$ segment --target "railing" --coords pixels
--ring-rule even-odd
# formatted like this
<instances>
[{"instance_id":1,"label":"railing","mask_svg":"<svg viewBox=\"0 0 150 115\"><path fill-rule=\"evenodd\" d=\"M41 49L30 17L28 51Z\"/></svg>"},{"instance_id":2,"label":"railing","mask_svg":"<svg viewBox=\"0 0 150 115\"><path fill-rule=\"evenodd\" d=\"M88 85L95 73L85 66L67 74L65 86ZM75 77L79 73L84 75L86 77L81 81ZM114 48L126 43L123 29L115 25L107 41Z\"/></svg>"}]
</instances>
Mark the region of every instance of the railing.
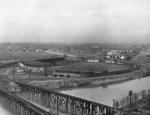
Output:
<instances>
[{"instance_id":1,"label":"railing","mask_svg":"<svg viewBox=\"0 0 150 115\"><path fill-rule=\"evenodd\" d=\"M12 112L16 114L14 115L52 115L51 113L47 112L40 108L32 104L17 96L16 95L6 91L4 89L0 88L0 104L7 109L8 109Z\"/></svg>"}]
</instances>

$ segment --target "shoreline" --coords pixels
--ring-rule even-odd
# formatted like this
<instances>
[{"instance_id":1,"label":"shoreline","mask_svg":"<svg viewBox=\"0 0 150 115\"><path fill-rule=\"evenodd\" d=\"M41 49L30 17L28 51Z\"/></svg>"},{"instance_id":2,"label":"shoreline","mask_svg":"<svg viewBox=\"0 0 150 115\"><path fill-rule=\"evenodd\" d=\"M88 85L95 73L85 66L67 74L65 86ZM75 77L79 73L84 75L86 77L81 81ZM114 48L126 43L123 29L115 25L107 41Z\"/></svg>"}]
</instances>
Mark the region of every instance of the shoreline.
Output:
<instances>
[{"instance_id":1,"label":"shoreline","mask_svg":"<svg viewBox=\"0 0 150 115\"><path fill-rule=\"evenodd\" d=\"M142 78L147 77L149 76L144 76L142 71L135 71L133 72L132 72L124 74L109 76L108 76L105 78L100 77L90 78L89 79L87 78L75 79L75 78L67 80L68 79L58 80L42 81L43 82L38 81L28 83L31 85L33 85L38 86L43 88L50 89L57 91L60 91L69 90L83 88L90 88L102 86L103 87L108 87L106 86L116 84L132 80L139 78Z\"/></svg>"},{"instance_id":2,"label":"shoreline","mask_svg":"<svg viewBox=\"0 0 150 115\"><path fill-rule=\"evenodd\" d=\"M68 87L64 88L61 88L57 89L59 88L53 89L53 90L61 92L62 91L72 90L86 88L93 88L100 87L107 88L108 86L122 83L127 82L132 80L144 78L148 77L150 76L147 76L138 78L130 79L129 79L117 81L107 83L103 83L98 85L94 85L80 86L74 87L70 87L66 88Z\"/></svg>"}]
</instances>

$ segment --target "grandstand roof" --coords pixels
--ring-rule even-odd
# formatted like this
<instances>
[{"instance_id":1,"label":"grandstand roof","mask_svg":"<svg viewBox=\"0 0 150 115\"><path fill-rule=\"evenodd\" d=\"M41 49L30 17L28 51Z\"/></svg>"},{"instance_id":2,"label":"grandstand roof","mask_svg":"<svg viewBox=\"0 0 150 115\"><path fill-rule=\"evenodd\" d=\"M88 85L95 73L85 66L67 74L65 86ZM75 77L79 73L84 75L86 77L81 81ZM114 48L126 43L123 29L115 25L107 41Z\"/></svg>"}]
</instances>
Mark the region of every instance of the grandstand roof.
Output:
<instances>
[{"instance_id":1,"label":"grandstand roof","mask_svg":"<svg viewBox=\"0 0 150 115\"><path fill-rule=\"evenodd\" d=\"M43 59L35 60L25 60L19 61L25 65L30 66L51 66L60 65L67 62L66 61L64 58L65 57L58 57L56 58Z\"/></svg>"},{"instance_id":2,"label":"grandstand roof","mask_svg":"<svg viewBox=\"0 0 150 115\"><path fill-rule=\"evenodd\" d=\"M21 61L21 63L25 64L23 65L32 66L51 66L52 64L53 63L41 62L37 60L24 60L26 61Z\"/></svg>"}]
</instances>

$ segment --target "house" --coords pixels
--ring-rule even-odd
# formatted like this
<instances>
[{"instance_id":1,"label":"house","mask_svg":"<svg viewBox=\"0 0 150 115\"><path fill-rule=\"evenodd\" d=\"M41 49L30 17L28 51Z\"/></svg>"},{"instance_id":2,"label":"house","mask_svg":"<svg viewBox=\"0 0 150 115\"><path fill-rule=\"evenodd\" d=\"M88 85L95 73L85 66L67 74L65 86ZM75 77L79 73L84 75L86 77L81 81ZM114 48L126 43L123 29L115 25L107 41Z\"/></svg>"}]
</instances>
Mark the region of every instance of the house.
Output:
<instances>
[{"instance_id":1,"label":"house","mask_svg":"<svg viewBox=\"0 0 150 115\"><path fill-rule=\"evenodd\" d=\"M115 61L113 60L105 60L106 63L115 63Z\"/></svg>"},{"instance_id":2,"label":"house","mask_svg":"<svg viewBox=\"0 0 150 115\"><path fill-rule=\"evenodd\" d=\"M99 58L96 56L92 56L87 58L87 62L99 62Z\"/></svg>"},{"instance_id":3,"label":"house","mask_svg":"<svg viewBox=\"0 0 150 115\"><path fill-rule=\"evenodd\" d=\"M81 58L86 62L97 62L98 64L99 60L99 56L97 55L86 55Z\"/></svg>"},{"instance_id":4,"label":"house","mask_svg":"<svg viewBox=\"0 0 150 115\"><path fill-rule=\"evenodd\" d=\"M125 59L126 58L123 54L122 56L121 54L120 59Z\"/></svg>"}]
</instances>

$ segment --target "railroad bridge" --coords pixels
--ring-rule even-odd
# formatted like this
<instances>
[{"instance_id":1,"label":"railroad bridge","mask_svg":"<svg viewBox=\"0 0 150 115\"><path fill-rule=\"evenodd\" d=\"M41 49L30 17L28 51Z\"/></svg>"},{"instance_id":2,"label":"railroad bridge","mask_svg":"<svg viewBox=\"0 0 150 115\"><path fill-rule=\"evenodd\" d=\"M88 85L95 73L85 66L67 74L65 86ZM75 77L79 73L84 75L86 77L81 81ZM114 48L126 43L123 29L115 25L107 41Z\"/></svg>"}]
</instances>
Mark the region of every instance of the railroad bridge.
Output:
<instances>
[{"instance_id":1,"label":"railroad bridge","mask_svg":"<svg viewBox=\"0 0 150 115\"><path fill-rule=\"evenodd\" d=\"M0 89L0 104L5 108L8 110L8 109L16 115L52 115L52 114L46 111L45 111L38 107L19 97L14 94L7 91L1 88Z\"/></svg>"},{"instance_id":2,"label":"railroad bridge","mask_svg":"<svg viewBox=\"0 0 150 115\"><path fill-rule=\"evenodd\" d=\"M19 87L20 91L18 92L16 92L16 98L19 98L19 102L20 103L21 103L21 109L29 103L30 106L29 107L27 106L29 111L28 114L20 114L23 115L121 115L119 113L126 115L134 115L134 114L121 110L108 106L94 102L84 99L57 92L52 90L46 89L40 88L42 87L34 86L18 82L15 82L18 87ZM35 102L49 108L49 111L45 111L40 109L34 105L26 101L29 100L33 102ZM12 94L4 93L4 96L5 94L8 95L3 97L10 99L9 98L12 96L14 100L15 95L14 97ZM26 105L22 104L22 101L27 103ZM13 103L14 103L18 102L18 101L14 101ZM33 114L33 112L37 113L39 114ZM20 96L24 98L23 99L21 98L20 97ZM4 92L6 91L2 91L0 92ZM18 106L16 103L15 106L16 104L18 108ZM11 96L8 96L9 94ZM12 100L10 101L11 103L12 101ZM38 112L36 110L37 108ZM31 110L32 112L32 113L30 112ZM6 100L8 99L4 99ZM40 110L40 112L38 111Z\"/></svg>"}]
</instances>

